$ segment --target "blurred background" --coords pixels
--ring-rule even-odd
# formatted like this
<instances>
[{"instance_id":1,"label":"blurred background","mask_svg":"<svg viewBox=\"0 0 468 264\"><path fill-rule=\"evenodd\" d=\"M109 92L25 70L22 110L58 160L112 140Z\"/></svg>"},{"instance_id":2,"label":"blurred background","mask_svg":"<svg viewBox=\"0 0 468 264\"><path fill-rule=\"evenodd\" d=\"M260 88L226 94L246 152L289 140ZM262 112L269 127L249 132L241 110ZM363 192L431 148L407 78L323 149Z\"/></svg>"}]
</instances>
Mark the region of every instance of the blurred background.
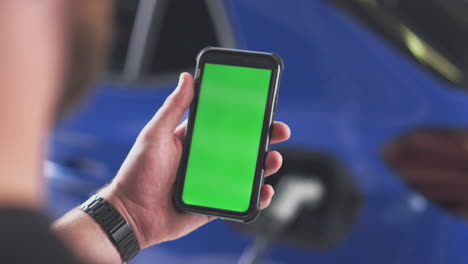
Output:
<instances>
[{"instance_id":1,"label":"blurred background","mask_svg":"<svg viewBox=\"0 0 468 264\"><path fill-rule=\"evenodd\" d=\"M179 240L155 246L142 252L132 263L357 263L406 264L467 263L468 226L465 219L468 215L468 15L468 1L464 0L173 0L119 0L116 7L114 41L107 75L92 93L91 100L58 125L50 141L51 154L45 167L50 189L49 195L55 202L49 211L58 216L81 203L98 188L112 179L140 131L175 86L180 71L193 71L196 53L207 45L278 53L285 63L276 118L291 125L292 139L274 147L284 154L284 167L269 180L277 190L272 206L254 223L247 225L216 221Z\"/></svg>"}]
</instances>

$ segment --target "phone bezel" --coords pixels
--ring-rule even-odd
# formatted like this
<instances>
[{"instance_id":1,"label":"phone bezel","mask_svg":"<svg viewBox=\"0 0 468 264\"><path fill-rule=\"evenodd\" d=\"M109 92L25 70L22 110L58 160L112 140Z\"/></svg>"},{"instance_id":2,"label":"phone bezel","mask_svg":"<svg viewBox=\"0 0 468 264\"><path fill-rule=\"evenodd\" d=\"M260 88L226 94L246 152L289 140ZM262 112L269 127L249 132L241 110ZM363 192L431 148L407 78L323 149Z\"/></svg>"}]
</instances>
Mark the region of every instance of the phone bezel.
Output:
<instances>
[{"instance_id":1,"label":"phone bezel","mask_svg":"<svg viewBox=\"0 0 468 264\"><path fill-rule=\"evenodd\" d=\"M186 133L183 144L183 150L178 172L174 195L175 204L177 208L185 212L213 216L236 221L250 222L258 215L260 198L264 177L264 163L266 155L269 149L269 138L276 108L279 85L280 75L283 70L283 64L281 59L276 54L268 53L210 47L202 50L197 57L197 64L195 74L195 89L194 98L190 107ZM182 196L187 165L195 120L203 73L205 63L210 63L248 67L268 69L272 70L268 94L265 114L263 120L262 133L257 158L256 166L249 207L246 211L240 212L200 206L188 204L183 201Z\"/></svg>"}]
</instances>

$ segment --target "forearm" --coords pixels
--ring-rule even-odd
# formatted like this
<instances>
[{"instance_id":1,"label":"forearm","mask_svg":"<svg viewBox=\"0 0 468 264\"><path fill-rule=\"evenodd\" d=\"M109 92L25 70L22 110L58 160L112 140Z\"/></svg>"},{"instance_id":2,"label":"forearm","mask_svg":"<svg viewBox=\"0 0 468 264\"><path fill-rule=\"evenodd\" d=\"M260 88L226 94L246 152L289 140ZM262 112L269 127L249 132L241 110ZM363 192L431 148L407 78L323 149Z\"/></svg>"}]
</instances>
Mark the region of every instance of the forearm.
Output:
<instances>
[{"instance_id":1,"label":"forearm","mask_svg":"<svg viewBox=\"0 0 468 264\"><path fill-rule=\"evenodd\" d=\"M122 262L121 258L117 250L99 224L87 214L79 209L75 208L52 224L52 229L79 258L86 263L111 263L113 264Z\"/></svg>"}]
</instances>

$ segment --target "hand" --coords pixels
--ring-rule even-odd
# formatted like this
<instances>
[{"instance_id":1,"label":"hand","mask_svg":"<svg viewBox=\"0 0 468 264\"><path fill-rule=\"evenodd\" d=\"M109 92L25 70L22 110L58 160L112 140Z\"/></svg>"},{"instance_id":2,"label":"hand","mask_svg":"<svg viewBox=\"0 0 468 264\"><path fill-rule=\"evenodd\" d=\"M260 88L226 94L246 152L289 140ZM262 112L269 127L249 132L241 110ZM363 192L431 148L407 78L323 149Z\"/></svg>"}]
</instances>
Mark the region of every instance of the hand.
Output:
<instances>
[{"instance_id":1,"label":"hand","mask_svg":"<svg viewBox=\"0 0 468 264\"><path fill-rule=\"evenodd\" d=\"M185 235L214 219L213 217L209 217L183 213L175 209L172 198L176 176L182 151L182 144L186 128L186 122L178 126L193 98L194 91L192 75L183 72L180 77L179 84L173 93L168 97L163 105L141 132L134 145L115 178L110 185L101 190L98 194L113 204L116 208L132 226L142 249L157 243L176 239ZM277 151L270 151L265 160L266 176L273 174L279 169L282 163L282 157ZM280 122L274 122L271 143L277 143L287 140L291 134L288 126ZM262 190L260 207L263 209L269 205L274 193L272 186L264 185Z\"/></svg>"}]
</instances>

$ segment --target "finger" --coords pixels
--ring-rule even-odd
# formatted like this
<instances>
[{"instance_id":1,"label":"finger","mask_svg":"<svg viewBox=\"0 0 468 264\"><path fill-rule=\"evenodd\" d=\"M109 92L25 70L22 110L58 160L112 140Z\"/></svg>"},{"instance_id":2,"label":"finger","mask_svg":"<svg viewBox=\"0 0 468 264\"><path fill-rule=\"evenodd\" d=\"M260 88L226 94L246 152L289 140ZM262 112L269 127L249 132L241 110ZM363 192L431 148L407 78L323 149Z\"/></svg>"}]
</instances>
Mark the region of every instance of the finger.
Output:
<instances>
[{"instance_id":1,"label":"finger","mask_svg":"<svg viewBox=\"0 0 468 264\"><path fill-rule=\"evenodd\" d=\"M148 124L146 128L150 134L157 133L173 133L177 126L180 122L185 112L188 108L193 98L194 91L193 77L188 73L182 73L179 79L179 83L177 87L166 100L163 105Z\"/></svg>"},{"instance_id":2,"label":"finger","mask_svg":"<svg viewBox=\"0 0 468 264\"><path fill-rule=\"evenodd\" d=\"M175 129L174 134L182 141L185 135L186 130L187 126L187 119L186 119Z\"/></svg>"},{"instance_id":3,"label":"finger","mask_svg":"<svg viewBox=\"0 0 468 264\"><path fill-rule=\"evenodd\" d=\"M187 222L187 225L194 226L194 228L197 228L214 220L219 219L216 217L210 216L196 215L188 213L182 213L180 217L182 217L185 219L183 220Z\"/></svg>"},{"instance_id":4,"label":"finger","mask_svg":"<svg viewBox=\"0 0 468 264\"><path fill-rule=\"evenodd\" d=\"M277 151L272 151L268 153L265 160L265 177L269 176L277 172L280 168L283 160L281 154Z\"/></svg>"},{"instance_id":5,"label":"finger","mask_svg":"<svg viewBox=\"0 0 468 264\"><path fill-rule=\"evenodd\" d=\"M265 184L262 188L261 198L260 205L260 209L262 210L266 208L270 205L272 198L274 194L274 190L272 186L268 184Z\"/></svg>"},{"instance_id":6,"label":"finger","mask_svg":"<svg viewBox=\"0 0 468 264\"><path fill-rule=\"evenodd\" d=\"M287 140L290 138L291 132L289 126L282 122L275 121L272 128L272 131L270 143L273 144L282 142Z\"/></svg>"}]
</instances>

